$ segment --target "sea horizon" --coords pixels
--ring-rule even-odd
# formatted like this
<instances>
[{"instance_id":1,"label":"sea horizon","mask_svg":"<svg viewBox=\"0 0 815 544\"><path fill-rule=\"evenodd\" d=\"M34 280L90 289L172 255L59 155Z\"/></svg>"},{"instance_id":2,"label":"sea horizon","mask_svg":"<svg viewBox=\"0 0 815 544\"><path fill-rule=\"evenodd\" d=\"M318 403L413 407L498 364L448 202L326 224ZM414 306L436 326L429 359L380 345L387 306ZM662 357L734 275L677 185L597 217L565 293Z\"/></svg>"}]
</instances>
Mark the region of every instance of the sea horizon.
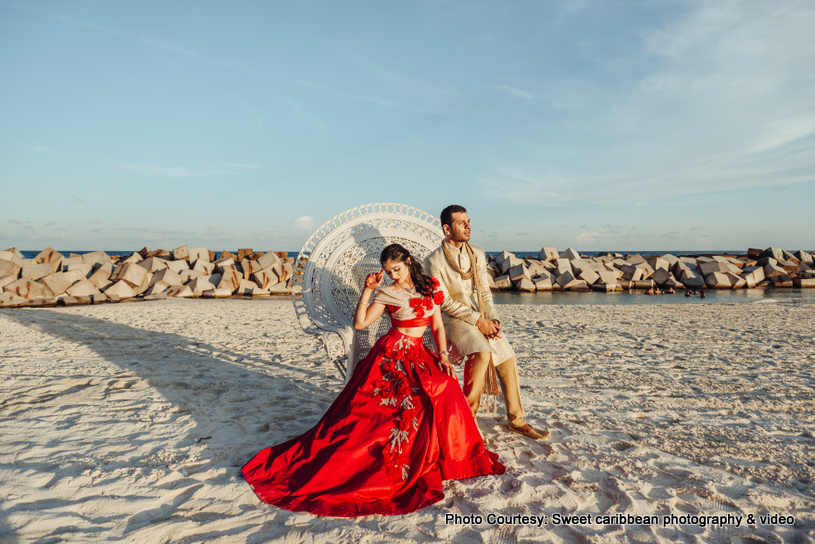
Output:
<instances>
[{"instance_id":1,"label":"sea horizon","mask_svg":"<svg viewBox=\"0 0 815 544\"><path fill-rule=\"evenodd\" d=\"M747 255L747 249L708 250L620 250L585 251L576 249L580 254L592 257L609 254L633 255L638 254L644 257L659 256L668 254L680 256L724 255ZM509 252L520 258L537 257L541 250L512 251L508 250L486 251L488 255L496 256L504 251ZM101 250L111 256L125 256L140 251L138 250ZM36 257L43 249L38 250L19 250L27 260ZM67 257L70 253L78 254L91 253L99 249L93 250L56 250ZM211 250L218 254L226 250L237 255L238 249L225 249L223 250ZM301 251L285 251L291 257L297 257ZM791 252L797 251L801 248L793 249L781 248ZM815 250L808 249L803 251L813 253ZM283 251L273 249L270 251ZM564 248L560 253L568 248Z\"/></svg>"}]
</instances>

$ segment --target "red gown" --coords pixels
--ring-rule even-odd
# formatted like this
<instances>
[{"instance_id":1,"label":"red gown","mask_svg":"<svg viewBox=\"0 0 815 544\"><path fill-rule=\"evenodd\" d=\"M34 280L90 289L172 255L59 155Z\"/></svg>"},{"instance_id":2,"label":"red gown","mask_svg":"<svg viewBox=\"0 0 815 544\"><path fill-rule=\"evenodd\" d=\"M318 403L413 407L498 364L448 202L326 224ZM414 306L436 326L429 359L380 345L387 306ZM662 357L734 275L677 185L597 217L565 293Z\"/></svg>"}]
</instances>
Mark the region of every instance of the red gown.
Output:
<instances>
[{"instance_id":1,"label":"red gown","mask_svg":"<svg viewBox=\"0 0 815 544\"><path fill-rule=\"evenodd\" d=\"M413 512L443 499L442 480L505 473L496 453L486 450L467 402L456 379L439 370L436 364L437 357L422 344L422 339L404 335L393 328L378 340L366 357L358 363L348 383L315 427L298 437L261 451L241 469L245 477L261 501L288 510L326 516L351 517L374 514L393 515Z\"/></svg>"}]
</instances>

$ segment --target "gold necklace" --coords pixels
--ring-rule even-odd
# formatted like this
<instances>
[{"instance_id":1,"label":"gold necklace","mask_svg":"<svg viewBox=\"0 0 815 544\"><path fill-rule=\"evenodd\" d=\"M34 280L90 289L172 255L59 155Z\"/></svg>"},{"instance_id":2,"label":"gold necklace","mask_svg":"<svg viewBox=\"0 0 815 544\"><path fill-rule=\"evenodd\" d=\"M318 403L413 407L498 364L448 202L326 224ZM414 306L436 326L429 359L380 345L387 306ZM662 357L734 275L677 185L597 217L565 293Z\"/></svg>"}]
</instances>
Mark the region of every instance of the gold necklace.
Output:
<instances>
[{"instance_id":1,"label":"gold necklace","mask_svg":"<svg viewBox=\"0 0 815 544\"><path fill-rule=\"evenodd\" d=\"M415 286L411 286L413 287L410 289L404 287L400 284L398 282L394 282L396 285L408 293L412 295L416 293Z\"/></svg>"}]
</instances>

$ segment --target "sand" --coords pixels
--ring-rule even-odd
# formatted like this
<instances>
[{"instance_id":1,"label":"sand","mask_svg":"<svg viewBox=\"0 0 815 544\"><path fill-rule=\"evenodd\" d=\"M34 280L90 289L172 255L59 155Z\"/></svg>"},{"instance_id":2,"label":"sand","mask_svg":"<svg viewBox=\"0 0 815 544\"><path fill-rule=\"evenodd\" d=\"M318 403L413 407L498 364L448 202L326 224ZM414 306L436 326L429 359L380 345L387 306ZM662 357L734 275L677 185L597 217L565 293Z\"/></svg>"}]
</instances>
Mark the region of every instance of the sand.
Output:
<instances>
[{"instance_id":1,"label":"sand","mask_svg":"<svg viewBox=\"0 0 815 544\"><path fill-rule=\"evenodd\" d=\"M261 449L300 434L315 424L342 386L334 368L324 363L321 344L300 331L289 300L171 300L130 304L0 311L0 541L5 542L462 542L738 542L815 542L815 364L813 304L776 303L638 306L501 306L504 326L519 358L523 398L530 424L552 429L551 439L539 443L509 432L492 415L479 416L479 424L508 468L506 475L446 483L444 501L410 516L341 519L291 513L260 503L240 475L240 466ZM756 516L754 524L702 526L697 522L661 524L665 515ZM543 525L490 523L489 515L547 515ZM659 523L601 524L595 515L658 516ZM769 513L795 516L795 525L761 523L757 516ZM473 516L466 523L446 524L446 514ZM591 523L565 523L563 517L584 514Z\"/></svg>"}]
</instances>

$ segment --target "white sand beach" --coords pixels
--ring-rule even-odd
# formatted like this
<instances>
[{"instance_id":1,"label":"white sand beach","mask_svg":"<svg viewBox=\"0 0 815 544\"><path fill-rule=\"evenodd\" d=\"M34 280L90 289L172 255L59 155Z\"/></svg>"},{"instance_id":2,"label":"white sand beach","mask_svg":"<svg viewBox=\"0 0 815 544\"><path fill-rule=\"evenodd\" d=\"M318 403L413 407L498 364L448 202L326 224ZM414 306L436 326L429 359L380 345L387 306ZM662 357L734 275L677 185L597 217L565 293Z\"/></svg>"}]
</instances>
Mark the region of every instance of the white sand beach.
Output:
<instances>
[{"instance_id":1,"label":"white sand beach","mask_svg":"<svg viewBox=\"0 0 815 544\"><path fill-rule=\"evenodd\" d=\"M505 475L446 483L444 501L409 516L339 519L292 513L262 504L241 477L240 467L261 449L300 434L315 424L342 386L334 367L323 363L322 345L299 329L290 300L169 300L128 304L0 311L0 542L306 542L311 543L448 542L815 542L815 304L779 303L687 305L499 306L507 333L517 353L528 422L553 430L549 440L539 443L509 432L489 414L478 421L508 469ZM658 516L659 524L556 524L560 515ZM757 516L753 524L661 523L670 516ZM548 516L543 525L489 524L488 514ZM481 524L446 524L445 514L481 515ZM760 523L758 516L772 513L795 517L794 525Z\"/></svg>"}]
</instances>

